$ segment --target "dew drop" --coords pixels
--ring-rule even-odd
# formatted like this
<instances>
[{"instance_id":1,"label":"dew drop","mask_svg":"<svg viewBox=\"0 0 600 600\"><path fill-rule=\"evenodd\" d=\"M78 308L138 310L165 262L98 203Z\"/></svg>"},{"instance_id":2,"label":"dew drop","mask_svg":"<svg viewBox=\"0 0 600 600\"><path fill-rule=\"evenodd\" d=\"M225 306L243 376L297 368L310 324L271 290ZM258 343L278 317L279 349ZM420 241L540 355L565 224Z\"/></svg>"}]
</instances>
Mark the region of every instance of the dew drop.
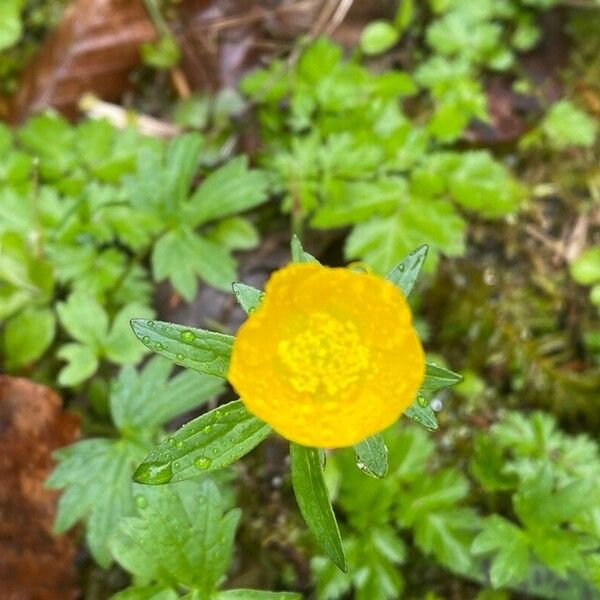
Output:
<instances>
[{"instance_id":1,"label":"dew drop","mask_svg":"<svg viewBox=\"0 0 600 600\"><path fill-rule=\"evenodd\" d=\"M179 361L183 361L185 357L184 358L184 354L180 353L179 352L176 356L176 359Z\"/></svg>"},{"instance_id":2,"label":"dew drop","mask_svg":"<svg viewBox=\"0 0 600 600\"><path fill-rule=\"evenodd\" d=\"M443 407L442 402L439 398L434 398L436 399L432 400L431 405L432 410L436 412L440 412L441 411Z\"/></svg>"},{"instance_id":3,"label":"dew drop","mask_svg":"<svg viewBox=\"0 0 600 600\"><path fill-rule=\"evenodd\" d=\"M164 346L162 343L158 342L156 342L154 346L155 350L159 352L163 351L164 350Z\"/></svg>"},{"instance_id":4,"label":"dew drop","mask_svg":"<svg viewBox=\"0 0 600 600\"><path fill-rule=\"evenodd\" d=\"M175 446L176 444L176 440L174 438L170 437L167 440L167 444L168 442L169 446Z\"/></svg>"},{"instance_id":5,"label":"dew drop","mask_svg":"<svg viewBox=\"0 0 600 600\"><path fill-rule=\"evenodd\" d=\"M172 467L170 462L163 462L154 461L142 463L136 470L133 477L135 481L139 483L156 484L161 484L168 483L173 477Z\"/></svg>"},{"instance_id":6,"label":"dew drop","mask_svg":"<svg viewBox=\"0 0 600 600\"><path fill-rule=\"evenodd\" d=\"M197 468L201 470L205 470L209 468L212 462L213 461L209 458L205 457L199 457L195 459L193 464Z\"/></svg>"},{"instance_id":7,"label":"dew drop","mask_svg":"<svg viewBox=\"0 0 600 600\"><path fill-rule=\"evenodd\" d=\"M146 322L149 327L153 327L155 325L155 321L154 320L150 320Z\"/></svg>"},{"instance_id":8,"label":"dew drop","mask_svg":"<svg viewBox=\"0 0 600 600\"><path fill-rule=\"evenodd\" d=\"M143 509L147 507L148 503L146 497L142 495L138 495L135 499L136 504L139 508Z\"/></svg>"},{"instance_id":9,"label":"dew drop","mask_svg":"<svg viewBox=\"0 0 600 600\"><path fill-rule=\"evenodd\" d=\"M180 450L184 448L185 447L185 443L182 441L177 441L176 446L176 448Z\"/></svg>"},{"instance_id":10,"label":"dew drop","mask_svg":"<svg viewBox=\"0 0 600 600\"><path fill-rule=\"evenodd\" d=\"M189 330L184 330L180 332L180 337L183 342L189 343L193 342L196 338L196 336L193 331Z\"/></svg>"},{"instance_id":11,"label":"dew drop","mask_svg":"<svg viewBox=\"0 0 600 600\"><path fill-rule=\"evenodd\" d=\"M146 335L142 337L142 341L145 345L146 344L150 343L150 337L147 335Z\"/></svg>"},{"instance_id":12,"label":"dew drop","mask_svg":"<svg viewBox=\"0 0 600 600\"><path fill-rule=\"evenodd\" d=\"M419 406L423 407L427 407L429 403L425 396L419 394L417 398L417 402Z\"/></svg>"},{"instance_id":13,"label":"dew drop","mask_svg":"<svg viewBox=\"0 0 600 600\"><path fill-rule=\"evenodd\" d=\"M212 429L212 425L205 425L207 426L203 427L202 432L205 434L209 434Z\"/></svg>"}]
</instances>

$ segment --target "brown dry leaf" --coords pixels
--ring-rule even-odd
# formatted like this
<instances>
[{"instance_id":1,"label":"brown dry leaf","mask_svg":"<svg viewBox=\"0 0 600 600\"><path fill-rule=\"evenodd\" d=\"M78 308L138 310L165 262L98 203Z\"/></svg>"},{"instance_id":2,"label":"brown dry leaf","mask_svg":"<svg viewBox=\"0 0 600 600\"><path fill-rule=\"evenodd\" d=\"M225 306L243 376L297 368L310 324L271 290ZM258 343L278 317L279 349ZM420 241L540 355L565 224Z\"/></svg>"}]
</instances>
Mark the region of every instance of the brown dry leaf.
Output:
<instances>
[{"instance_id":1,"label":"brown dry leaf","mask_svg":"<svg viewBox=\"0 0 600 600\"><path fill-rule=\"evenodd\" d=\"M143 0L75 0L67 9L60 25L44 42L33 61L25 70L18 90L11 103L10 120L18 123L28 115L52 105L69 117L77 114L77 102L84 93L90 92L106 100L118 99L128 85L129 72L141 63L139 44L156 39L156 31L144 8Z\"/></svg>"},{"instance_id":2,"label":"brown dry leaf","mask_svg":"<svg viewBox=\"0 0 600 600\"><path fill-rule=\"evenodd\" d=\"M0 375L0 597L4 600L69 600L78 596L77 576L74 561L77 547L67 535L55 536L52 529L56 508L57 493L46 489L43 484L53 465L51 454L56 448L72 443L78 437L79 429L78 420L74 415L63 411L60 397L50 389L27 380Z\"/></svg>"},{"instance_id":3,"label":"brown dry leaf","mask_svg":"<svg viewBox=\"0 0 600 600\"><path fill-rule=\"evenodd\" d=\"M376 2L356 2L352 0L271 0L264 2L256 0L184 0L176 9L172 27L181 47L183 56L182 67L192 87L197 90L215 91L224 86L233 86L250 69L263 64L272 56L284 56L289 53L298 37L306 35L312 38L322 35L327 35L347 46L356 46L362 28L373 19L393 14L394 1L388 0Z\"/></svg>"}]
</instances>

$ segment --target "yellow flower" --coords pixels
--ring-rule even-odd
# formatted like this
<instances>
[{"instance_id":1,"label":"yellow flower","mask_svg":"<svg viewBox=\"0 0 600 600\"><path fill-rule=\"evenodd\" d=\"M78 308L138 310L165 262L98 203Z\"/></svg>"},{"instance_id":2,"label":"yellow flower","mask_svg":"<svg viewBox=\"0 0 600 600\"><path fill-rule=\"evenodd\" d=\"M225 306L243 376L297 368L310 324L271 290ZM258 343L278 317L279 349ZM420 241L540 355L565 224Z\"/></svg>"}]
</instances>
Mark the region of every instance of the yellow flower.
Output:
<instances>
[{"instance_id":1,"label":"yellow flower","mask_svg":"<svg viewBox=\"0 0 600 600\"><path fill-rule=\"evenodd\" d=\"M240 328L233 347L228 378L250 412L266 422L287 439L308 446L329 448L350 446L391 425L413 401L423 379L425 370L424 353L411 321L411 311L401 291L390 282L378 276L342 268L330 268L315 264L292 264L274 273L267 283L263 301Z\"/></svg>"}]
</instances>

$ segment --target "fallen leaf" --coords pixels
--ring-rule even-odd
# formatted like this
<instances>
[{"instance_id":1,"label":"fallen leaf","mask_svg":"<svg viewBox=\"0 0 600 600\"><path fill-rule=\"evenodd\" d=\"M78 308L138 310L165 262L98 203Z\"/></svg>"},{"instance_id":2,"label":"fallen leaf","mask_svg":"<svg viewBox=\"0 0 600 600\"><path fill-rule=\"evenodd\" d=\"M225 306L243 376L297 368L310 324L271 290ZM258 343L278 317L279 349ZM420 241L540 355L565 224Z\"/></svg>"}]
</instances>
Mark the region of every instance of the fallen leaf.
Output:
<instances>
[{"instance_id":1,"label":"fallen leaf","mask_svg":"<svg viewBox=\"0 0 600 600\"><path fill-rule=\"evenodd\" d=\"M60 24L43 43L32 62L25 68L18 90L12 100L9 117L12 122L20 122L30 114L51 106L56 108L70 118L77 114L77 104L83 93L90 92L105 100L119 99L129 84L129 73L142 62L138 48L142 43L156 39L156 31L144 8L143 0L75 0L67 9Z\"/></svg>"},{"instance_id":2,"label":"fallen leaf","mask_svg":"<svg viewBox=\"0 0 600 600\"><path fill-rule=\"evenodd\" d=\"M53 465L51 454L55 449L71 443L78 438L79 424L75 415L63 411L60 397L50 389L27 380L0 375L0 516L0 595L3 600L69 600L79 595L75 565L76 546L71 538L65 535L55 536L52 531L56 507L57 493L44 488L44 482Z\"/></svg>"}]
</instances>

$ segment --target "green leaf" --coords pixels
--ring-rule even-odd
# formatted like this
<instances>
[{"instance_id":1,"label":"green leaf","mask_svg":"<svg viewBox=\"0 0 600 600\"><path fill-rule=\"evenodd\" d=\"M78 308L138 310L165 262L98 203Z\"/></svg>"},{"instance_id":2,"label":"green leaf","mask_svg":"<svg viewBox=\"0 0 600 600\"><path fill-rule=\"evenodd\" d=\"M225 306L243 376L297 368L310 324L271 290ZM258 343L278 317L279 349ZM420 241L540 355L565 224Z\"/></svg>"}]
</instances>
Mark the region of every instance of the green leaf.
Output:
<instances>
[{"instance_id":1,"label":"green leaf","mask_svg":"<svg viewBox=\"0 0 600 600\"><path fill-rule=\"evenodd\" d=\"M225 377L228 369L234 337L229 335L166 322L141 319L131 319L131 326L136 336L150 349L177 364L210 375Z\"/></svg>"},{"instance_id":2,"label":"green leaf","mask_svg":"<svg viewBox=\"0 0 600 600\"><path fill-rule=\"evenodd\" d=\"M170 231L163 235L153 247L152 256L152 266L154 278L158 281L168 276L177 291L187 300L191 301L197 293L197 278L201 277L210 284L221 289L228 289L235 278L236 263L226 248L218 245L184 227Z\"/></svg>"},{"instance_id":3,"label":"green leaf","mask_svg":"<svg viewBox=\"0 0 600 600\"><path fill-rule=\"evenodd\" d=\"M450 191L456 201L467 209L472 210L486 217L495 218L508 214L516 210L523 196L521 188L501 164L494 160L488 152L482 151L474 151L463 153L457 166L450 174Z\"/></svg>"},{"instance_id":4,"label":"green leaf","mask_svg":"<svg viewBox=\"0 0 600 600\"><path fill-rule=\"evenodd\" d=\"M600 245L586 249L575 261L571 262L570 269L571 275L575 281L583 285L591 285L600 281Z\"/></svg>"},{"instance_id":5,"label":"green leaf","mask_svg":"<svg viewBox=\"0 0 600 600\"><path fill-rule=\"evenodd\" d=\"M410 294L423 267L429 249L427 245L422 245L411 252L397 265L386 275L386 278L396 285L403 293L406 297Z\"/></svg>"},{"instance_id":6,"label":"green leaf","mask_svg":"<svg viewBox=\"0 0 600 600\"><path fill-rule=\"evenodd\" d=\"M422 392L427 393L433 393L453 386L463 380L462 376L436 364L428 362L426 362L426 371L424 380L421 389Z\"/></svg>"},{"instance_id":7,"label":"green leaf","mask_svg":"<svg viewBox=\"0 0 600 600\"><path fill-rule=\"evenodd\" d=\"M206 237L210 242L230 250L249 250L256 247L259 243L260 239L259 233L252 223L246 218L238 216L233 216L222 220L212 227Z\"/></svg>"},{"instance_id":8,"label":"green leaf","mask_svg":"<svg viewBox=\"0 0 600 600\"><path fill-rule=\"evenodd\" d=\"M188 221L191 226L196 226L217 219L245 211L262 203L267 199L267 178L263 172L248 170L247 157L241 156L230 161L225 165L212 173L207 177L190 199L188 210Z\"/></svg>"},{"instance_id":9,"label":"green leaf","mask_svg":"<svg viewBox=\"0 0 600 600\"><path fill-rule=\"evenodd\" d=\"M270 434L271 428L248 412L240 400L227 404L202 415L187 423L151 452L137 469L134 475L134 480L140 483L154 485L180 481L221 469L231 464L249 452Z\"/></svg>"},{"instance_id":10,"label":"green leaf","mask_svg":"<svg viewBox=\"0 0 600 600\"><path fill-rule=\"evenodd\" d=\"M57 352L57 357L66 361L68 364L62 368L58 375L58 383L63 386L74 386L81 383L93 375L98 368L99 364L98 356L92 347L78 343L72 343L61 346Z\"/></svg>"},{"instance_id":11,"label":"green leaf","mask_svg":"<svg viewBox=\"0 0 600 600\"><path fill-rule=\"evenodd\" d=\"M206 479L199 486L181 485L145 490L136 500L140 516L127 518L122 521L120 534L111 541L111 549L117 561L143 585L152 583L187 588L195 598L210 598L227 569L230 562L235 532L240 515L239 509L224 513L222 500L219 491L213 481Z\"/></svg>"},{"instance_id":12,"label":"green leaf","mask_svg":"<svg viewBox=\"0 0 600 600\"><path fill-rule=\"evenodd\" d=\"M175 38L169 35L162 35L157 42L144 42L140 47L142 59L145 64L155 68L165 70L173 67L178 64L181 58L181 52Z\"/></svg>"},{"instance_id":13,"label":"green leaf","mask_svg":"<svg viewBox=\"0 0 600 600\"><path fill-rule=\"evenodd\" d=\"M530 564L530 556L529 543L527 537L520 528L499 515L493 515L484 520L482 531L477 535L472 544L472 552L476 554L494 554L490 571L490 579L493 587L497 588L522 581L528 575Z\"/></svg>"},{"instance_id":14,"label":"green leaf","mask_svg":"<svg viewBox=\"0 0 600 600\"><path fill-rule=\"evenodd\" d=\"M364 53L368 55L377 55L385 52L395 45L398 41L400 36L399 32L390 22L383 20L378 20L370 22L362 31L360 38L360 46Z\"/></svg>"},{"instance_id":15,"label":"green leaf","mask_svg":"<svg viewBox=\"0 0 600 600\"><path fill-rule=\"evenodd\" d=\"M154 356L139 373L131 366L123 367L111 387L110 402L111 412L114 423L123 432L135 432L142 437L151 435L171 419L205 403L211 398L216 397L224 388L223 379L190 371L184 371L169 379L173 366L171 362L159 356Z\"/></svg>"},{"instance_id":16,"label":"green leaf","mask_svg":"<svg viewBox=\"0 0 600 600\"><path fill-rule=\"evenodd\" d=\"M356 455L357 466L366 473L376 478L384 478L388 467L388 451L383 438L381 434L376 434L355 445L354 448Z\"/></svg>"},{"instance_id":17,"label":"green leaf","mask_svg":"<svg viewBox=\"0 0 600 600\"><path fill-rule=\"evenodd\" d=\"M291 238L291 254L292 262L297 263L318 263L318 261L315 257L308 253L303 250L302 244L300 240L296 234L293 234Z\"/></svg>"},{"instance_id":18,"label":"green leaf","mask_svg":"<svg viewBox=\"0 0 600 600\"><path fill-rule=\"evenodd\" d=\"M415 198L401 204L395 214L383 218L377 217L355 226L347 238L344 251L347 259L357 258L366 261L379 273L386 273L416 247L428 243L430 259L426 266L426 270L434 270L440 252L450 257L460 255L464 252L464 237L466 226L463 220L457 213L451 203L443 200L423 200Z\"/></svg>"},{"instance_id":19,"label":"green leaf","mask_svg":"<svg viewBox=\"0 0 600 600\"><path fill-rule=\"evenodd\" d=\"M108 541L115 531L121 518L134 513L134 487L131 480L134 465L143 457L144 449L132 442L103 439L88 439L59 450L53 454L58 464L46 482L47 486L54 489L64 488L58 504L58 510L54 530L59 533L69 530L77 521L84 521L86 525L86 539L93 557L104 569L111 563L111 557L108 547Z\"/></svg>"},{"instance_id":20,"label":"green leaf","mask_svg":"<svg viewBox=\"0 0 600 600\"><path fill-rule=\"evenodd\" d=\"M6 359L6 368L10 370L35 361L43 355L54 339L56 320L53 312L47 308L37 308L30 305L7 322L4 329L4 348Z\"/></svg>"},{"instance_id":21,"label":"green leaf","mask_svg":"<svg viewBox=\"0 0 600 600\"><path fill-rule=\"evenodd\" d=\"M180 597L178 593L172 589L162 586L153 586L131 587L121 591L112 596L110 600L178 600Z\"/></svg>"},{"instance_id":22,"label":"green leaf","mask_svg":"<svg viewBox=\"0 0 600 600\"><path fill-rule=\"evenodd\" d=\"M339 530L329 498L323 477L320 454L318 449L305 447L291 442L290 449L292 484L296 498L301 512L309 528L318 543L332 561L343 571L347 571L346 560Z\"/></svg>"},{"instance_id":23,"label":"green leaf","mask_svg":"<svg viewBox=\"0 0 600 600\"><path fill-rule=\"evenodd\" d=\"M24 0L4 0L0 5L0 51L12 46L21 38L22 30L21 12L24 5Z\"/></svg>"},{"instance_id":24,"label":"green leaf","mask_svg":"<svg viewBox=\"0 0 600 600\"><path fill-rule=\"evenodd\" d=\"M236 590L228 590L217 594L214 600L296 600L302 600L302 596L300 594L289 592L272 592L248 589L238 589Z\"/></svg>"},{"instance_id":25,"label":"green leaf","mask_svg":"<svg viewBox=\"0 0 600 600\"><path fill-rule=\"evenodd\" d=\"M264 292L246 284L242 283L233 283L233 292L238 302L244 311L249 314L258 307L264 296Z\"/></svg>"},{"instance_id":26,"label":"green leaf","mask_svg":"<svg viewBox=\"0 0 600 600\"><path fill-rule=\"evenodd\" d=\"M133 317L144 317L149 318L154 315L154 311L150 308L140 304L132 303L123 307L117 314L113 320L110 331L102 345L103 355L107 357L112 362L120 364L132 364L138 362L147 351L140 345L135 336L131 331L130 322Z\"/></svg>"},{"instance_id":27,"label":"green leaf","mask_svg":"<svg viewBox=\"0 0 600 600\"><path fill-rule=\"evenodd\" d=\"M409 418L420 425L431 431L438 430L439 426L435 413L428 404L422 406L417 399L402 415Z\"/></svg>"},{"instance_id":28,"label":"green leaf","mask_svg":"<svg viewBox=\"0 0 600 600\"><path fill-rule=\"evenodd\" d=\"M71 337L80 342L93 348L99 348L107 336L109 322L108 317L104 309L94 297L82 291L70 294L66 302L57 303L57 312L61 323Z\"/></svg>"},{"instance_id":29,"label":"green leaf","mask_svg":"<svg viewBox=\"0 0 600 600\"><path fill-rule=\"evenodd\" d=\"M573 146L589 147L593 145L597 134L598 125L589 115L579 109L571 102L567 100L562 100L552 105L542 121L541 128L553 148L560 150Z\"/></svg>"},{"instance_id":30,"label":"green leaf","mask_svg":"<svg viewBox=\"0 0 600 600\"><path fill-rule=\"evenodd\" d=\"M397 516L400 525L413 527L416 545L425 553L432 554L443 564L459 572L468 572L472 564L469 548L473 537L473 533L478 527L478 519L474 511L461 507L457 504L466 497L468 492L468 484L466 478L455 469L445 469L415 480L411 487L398 496Z\"/></svg>"}]
</instances>

